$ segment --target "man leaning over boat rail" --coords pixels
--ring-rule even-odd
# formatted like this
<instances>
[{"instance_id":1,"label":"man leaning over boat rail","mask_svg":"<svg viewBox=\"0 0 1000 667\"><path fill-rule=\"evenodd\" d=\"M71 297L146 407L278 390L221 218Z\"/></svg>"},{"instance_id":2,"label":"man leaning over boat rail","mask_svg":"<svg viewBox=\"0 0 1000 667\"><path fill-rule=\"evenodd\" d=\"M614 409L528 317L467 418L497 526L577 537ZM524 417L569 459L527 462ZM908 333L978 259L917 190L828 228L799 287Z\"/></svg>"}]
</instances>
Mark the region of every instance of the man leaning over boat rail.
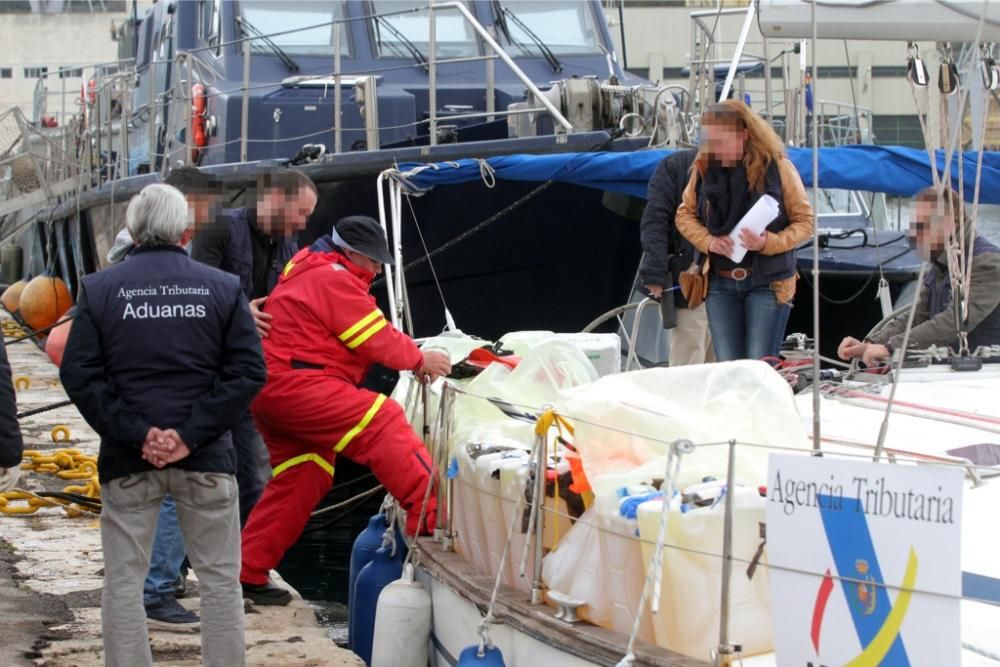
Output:
<instances>
[{"instance_id":1,"label":"man leaning over boat rail","mask_svg":"<svg viewBox=\"0 0 1000 667\"><path fill-rule=\"evenodd\" d=\"M960 329L954 302L952 266L957 267L957 232L964 234L964 248L972 267L968 284L968 313L962 328L967 334L968 349L973 351L980 346L1000 345L1000 249L979 234L973 235L971 219L962 217L958 193L948 187L940 198L934 188L927 188L916 195L914 218L909 232L918 250L930 266L920 287L908 346L921 349L933 346L945 346L960 350L959 333ZM838 347L838 355L843 359L860 358L868 367L889 360L902 343L909 313L904 313L862 341L852 337L845 337Z\"/></svg>"},{"instance_id":2,"label":"man leaning over boat rail","mask_svg":"<svg viewBox=\"0 0 1000 667\"><path fill-rule=\"evenodd\" d=\"M101 437L98 472L102 488L101 536L105 568L102 595L102 632L106 666L137 667L153 664L142 600L150 552L162 500L168 493L174 498L187 551L199 580L202 607L202 657L205 665L231 667L245 664L243 603L238 585L239 537L235 452L228 432L267 378L260 345L248 304L235 277L194 262L184 250L193 228L184 196L173 187L159 183L145 187L129 204L125 223L137 246L129 260L83 278L77 309L60 372L61 381L82 415Z\"/></svg>"},{"instance_id":3,"label":"man leaning over boat rail","mask_svg":"<svg viewBox=\"0 0 1000 667\"><path fill-rule=\"evenodd\" d=\"M342 456L368 467L407 512L407 531L412 535L434 525L436 505L433 494L426 508L425 523L419 526L419 516L428 485L432 483L431 459L422 441L411 428L400 406L384 395L359 387L372 364L418 372L431 381L450 372L452 366L446 353L420 350L414 341L387 322L369 291L372 280L392 258L382 227L372 218L352 215L337 222L331 233L300 252L288 263L265 308L272 317L270 334L263 342L269 380L252 406L255 421L270 451L273 474L244 528L241 580L245 596L259 604L283 605L291 600L290 592L270 582L269 575L301 534L313 509L333 486L335 457Z\"/></svg>"}]
</instances>

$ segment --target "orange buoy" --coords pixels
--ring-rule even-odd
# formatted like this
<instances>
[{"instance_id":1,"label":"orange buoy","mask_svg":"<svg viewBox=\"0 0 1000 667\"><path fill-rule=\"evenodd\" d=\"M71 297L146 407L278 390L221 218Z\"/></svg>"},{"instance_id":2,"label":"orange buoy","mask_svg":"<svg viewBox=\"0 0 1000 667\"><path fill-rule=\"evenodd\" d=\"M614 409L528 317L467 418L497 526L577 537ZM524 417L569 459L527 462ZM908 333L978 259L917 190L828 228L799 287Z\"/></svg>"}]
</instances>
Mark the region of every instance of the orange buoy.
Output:
<instances>
[{"instance_id":1,"label":"orange buoy","mask_svg":"<svg viewBox=\"0 0 1000 667\"><path fill-rule=\"evenodd\" d=\"M31 280L25 287L21 293L19 310L22 318L34 330L43 329L52 325L73 305L72 298L67 287L61 279L47 275L40 275Z\"/></svg>"},{"instance_id":2,"label":"orange buoy","mask_svg":"<svg viewBox=\"0 0 1000 667\"><path fill-rule=\"evenodd\" d=\"M57 367L60 367L73 320L67 320L50 331L46 339L45 346L45 352Z\"/></svg>"},{"instance_id":3,"label":"orange buoy","mask_svg":"<svg viewBox=\"0 0 1000 667\"><path fill-rule=\"evenodd\" d=\"M25 280L18 280L10 285L0 296L0 302L6 310L12 313L18 310L20 302L20 298L23 290L27 284Z\"/></svg>"}]
</instances>

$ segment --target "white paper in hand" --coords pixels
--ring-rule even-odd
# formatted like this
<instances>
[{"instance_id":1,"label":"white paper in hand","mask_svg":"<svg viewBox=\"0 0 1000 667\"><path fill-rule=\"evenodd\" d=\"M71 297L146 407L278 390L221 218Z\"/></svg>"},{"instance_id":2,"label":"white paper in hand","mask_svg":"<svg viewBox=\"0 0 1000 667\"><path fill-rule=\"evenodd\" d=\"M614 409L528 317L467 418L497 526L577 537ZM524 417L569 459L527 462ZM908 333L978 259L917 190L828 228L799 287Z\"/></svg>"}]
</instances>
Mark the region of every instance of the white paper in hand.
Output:
<instances>
[{"instance_id":1,"label":"white paper in hand","mask_svg":"<svg viewBox=\"0 0 1000 667\"><path fill-rule=\"evenodd\" d=\"M733 241L733 249L729 257L733 261L738 263L746 256L747 249L740 240L740 232L744 229L750 229L754 234L761 235L767 227L779 214L779 204L772 196L765 194L755 203L729 234L729 238Z\"/></svg>"}]
</instances>

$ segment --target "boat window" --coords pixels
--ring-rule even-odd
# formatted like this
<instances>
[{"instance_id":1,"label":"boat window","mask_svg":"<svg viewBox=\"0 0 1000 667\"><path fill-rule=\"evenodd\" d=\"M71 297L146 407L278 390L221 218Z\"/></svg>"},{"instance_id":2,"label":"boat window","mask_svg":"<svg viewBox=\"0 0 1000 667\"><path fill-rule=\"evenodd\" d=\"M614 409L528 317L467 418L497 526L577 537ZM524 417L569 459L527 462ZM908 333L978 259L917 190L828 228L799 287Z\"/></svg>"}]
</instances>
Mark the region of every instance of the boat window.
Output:
<instances>
[{"instance_id":1,"label":"boat window","mask_svg":"<svg viewBox=\"0 0 1000 667\"><path fill-rule=\"evenodd\" d=\"M429 35L430 19L426 1L393 0L373 0L372 5L376 18L372 19L372 27L375 37L377 57L412 58L414 48L425 58L429 53ZM436 58L468 57L478 55L478 46L473 29L457 11L453 9L436 11Z\"/></svg>"},{"instance_id":2,"label":"boat window","mask_svg":"<svg viewBox=\"0 0 1000 667\"><path fill-rule=\"evenodd\" d=\"M540 41L555 55L566 55L602 53L601 40L590 2L583 1L556 0L529 2L506 1L498 4L505 14L503 22L498 21L504 44L510 47L508 51L513 55L544 56L543 49L536 43Z\"/></svg>"},{"instance_id":3,"label":"boat window","mask_svg":"<svg viewBox=\"0 0 1000 667\"><path fill-rule=\"evenodd\" d=\"M172 15L162 27L157 38L156 59L161 62L167 61L172 58L172 38L173 18Z\"/></svg>"},{"instance_id":4,"label":"boat window","mask_svg":"<svg viewBox=\"0 0 1000 667\"><path fill-rule=\"evenodd\" d=\"M221 36L221 17L220 4L221 0L202 0L202 4L200 16L201 26L201 35L205 39L209 46L214 47L213 51L218 56L220 52Z\"/></svg>"},{"instance_id":5,"label":"boat window","mask_svg":"<svg viewBox=\"0 0 1000 667\"><path fill-rule=\"evenodd\" d=\"M316 2L312 0L243 0L240 4L241 17L269 37L274 44L287 54L302 56L333 56L334 30L341 26L341 56L350 56L349 24L339 22L344 16L344 2ZM269 53L274 52L258 40L254 40L254 50Z\"/></svg>"}]
</instances>

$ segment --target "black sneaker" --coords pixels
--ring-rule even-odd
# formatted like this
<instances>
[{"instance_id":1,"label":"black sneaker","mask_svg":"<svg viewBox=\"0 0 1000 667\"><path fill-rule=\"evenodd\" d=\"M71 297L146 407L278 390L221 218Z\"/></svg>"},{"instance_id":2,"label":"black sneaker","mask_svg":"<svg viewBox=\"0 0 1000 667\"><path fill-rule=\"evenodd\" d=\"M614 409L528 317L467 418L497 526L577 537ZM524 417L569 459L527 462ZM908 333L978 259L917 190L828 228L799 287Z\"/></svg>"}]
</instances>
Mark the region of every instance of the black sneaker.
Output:
<instances>
[{"instance_id":1,"label":"black sneaker","mask_svg":"<svg viewBox=\"0 0 1000 667\"><path fill-rule=\"evenodd\" d=\"M145 609L148 626L163 629L199 629L200 619L197 614L186 609L172 596L164 596L157 602L145 605Z\"/></svg>"},{"instance_id":2,"label":"black sneaker","mask_svg":"<svg viewBox=\"0 0 1000 667\"><path fill-rule=\"evenodd\" d=\"M188 569L182 566L177 577L173 583L173 594L174 598L179 599L184 598L187 594L187 579Z\"/></svg>"},{"instance_id":3,"label":"black sneaker","mask_svg":"<svg viewBox=\"0 0 1000 667\"><path fill-rule=\"evenodd\" d=\"M267 583L260 585L241 582L244 598L249 599L258 605L267 605L280 606L287 605L292 599L291 592L284 588L277 586L268 579Z\"/></svg>"}]
</instances>

